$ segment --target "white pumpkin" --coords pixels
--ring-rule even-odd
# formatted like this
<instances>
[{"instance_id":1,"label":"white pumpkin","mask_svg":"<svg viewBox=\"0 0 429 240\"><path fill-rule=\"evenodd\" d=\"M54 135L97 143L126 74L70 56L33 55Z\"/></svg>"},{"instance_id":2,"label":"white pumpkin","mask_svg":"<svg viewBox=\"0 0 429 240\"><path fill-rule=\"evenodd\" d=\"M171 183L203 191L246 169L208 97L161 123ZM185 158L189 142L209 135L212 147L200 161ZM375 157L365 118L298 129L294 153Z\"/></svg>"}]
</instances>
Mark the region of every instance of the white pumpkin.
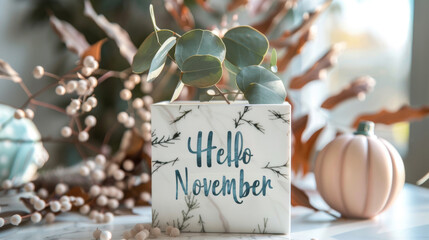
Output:
<instances>
[{"instance_id":1,"label":"white pumpkin","mask_svg":"<svg viewBox=\"0 0 429 240\"><path fill-rule=\"evenodd\" d=\"M405 181L405 177L404 166L401 157L394 147L387 141L374 135L374 123L370 122L361 122L357 131L353 134L341 135L328 144L318 155L314 171L318 190L323 198L329 206L341 213L343 217L358 218L370 218L375 216L387 209L393 202L402 189Z\"/></svg>"}]
</instances>

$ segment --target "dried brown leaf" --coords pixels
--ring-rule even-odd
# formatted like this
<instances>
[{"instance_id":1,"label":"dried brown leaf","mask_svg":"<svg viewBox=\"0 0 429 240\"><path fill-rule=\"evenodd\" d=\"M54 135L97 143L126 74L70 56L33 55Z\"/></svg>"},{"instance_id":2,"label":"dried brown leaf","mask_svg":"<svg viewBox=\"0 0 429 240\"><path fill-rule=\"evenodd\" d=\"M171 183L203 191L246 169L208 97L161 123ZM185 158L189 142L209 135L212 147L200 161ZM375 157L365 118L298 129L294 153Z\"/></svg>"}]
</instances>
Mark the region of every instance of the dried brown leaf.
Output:
<instances>
[{"instance_id":1,"label":"dried brown leaf","mask_svg":"<svg viewBox=\"0 0 429 240\"><path fill-rule=\"evenodd\" d=\"M316 80L325 78L327 74L326 73L327 69L332 67L337 61L338 56L344 45L342 44L336 44L329 50L319 59L306 71L301 75L295 77L291 80L289 85L290 89L299 89L303 87L310 82Z\"/></svg>"},{"instance_id":2,"label":"dried brown leaf","mask_svg":"<svg viewBox=\"0 0 429 240\"><path fill-rule=\"evenodd\" d=\"M83 56L82 55L90 46L86 39L84 35L74 28L72 25L65 21L63 21L59 19L53 15L51 15L49 19L50 19L50 23L52 27L57 34L65 44L68 49L75 53L79 56Z\"/></svg>"},{"instance_id":3,"label":"dried brown leaf","mask_svg":"<svg viewBox=\"0 0 429 240\"><path fill-rule=\"evenodd\" d=\"M82 61L88 56L93 56L96 61L99 62L100 62L101 58L101 49L103 45L106 41L108 39L103 39L99 41L92 45L83 53L81 57L81 61Z\"/></svg>"},{"instance_id":4,"label":"dried brown leaf","mask_svg":"<svg viewBox=\"0 0 429 240\"><path fill-rule=\"evenodd\" d=\"M357 117L353 124L353 127L356 128L361 121L371 121L377 123L385 124L387 125L394 124L399 122L403 122L416 120L421 119L428 115L429 115L429 106L424 106L419 108L415 108L405 105L399 109L395 111L391 111L383 109L378 112L369 114L363 114Z\"/></svg>"},{"instance_id":5,"label":"dried brown leaf","mask_svg":"<svg viewBox=\"0 0 429 240\"><path fill-rule=\"evenodd\" d=\"M265 34L268 34L280 21L296 3L296 0L280 0L276 5L273 9L274 9L268 16L267 18L266 18L261 22L253 25L254 28Z\"/></svg>"},{"instance_id":6,"label":"dried brown leaf","mask_svg":"<svg viewBox=\"0 0 429 240\"><path fill-rule=\"evenodd\" d=\"M335 218L337 218L339 217L333 214L328 211L319 209L315 207L311 204L309 196L301 189L297 187L293 184L291 184L291 205L295 207L298 206L305 207L311 209L315 211L321 211L326 213Z\"/></svg>"},{"instance_id":7,"label":"dried brown leaf","mask_svg":"<svg viewBox=\"0 0 429 240\"><path fill-rule=\"evenodd\" d=\"M187 6L185 5L183 1L171 0L165 0L165 7L166 9L175 20L179 26L179 27L185 31L189 31L195 27L195 24L193 16L191 12Z\"/></svg>"},{"instance_id":8,"label":"dried brown leaf","mask_svg":"<svg viewBox=\"0 0 429 240\"><path fill-rule=\"evenodd\" d=\"M112 23L108 21L104 15L98 15L95 11L92 5L89 0L85 0L84 15L92 19L106 34L108 36L114 40L119 49L122 56L128 61L131 66L133 58L137 51L137 49L132 42L128 33L116 23Z\"/></svg>"},{"instance_id":9,"label":"dried brown leaf","mask_svg":"<svg viewBox=\"0 0 429 240\"><path fill-rule=\"evenodd\" d=\"M21 82L22 80L19 75L8 63L1 59L0 60L0 78L10 79L11 80L15 82Z\"/></svg>"},{"instance_id":10,"label":"dried brown leaf","mask_svg":"<svg viewBox=\"0 0 429 240\"><path fill-rule=\"evenodd\" d=\"M208 12L213 12L213 10L207 2L207 0L196 0L196 1L202 8Z\"/></svg>"},{"instance_id":11,"label":"dried brown leaf","mask_svg":"<svg viewBox=\"0 0 429 240\"><path fill-rule=\"evenodd\" d=\"M319 6L312 12L305 14L304 14L302 23L298 26L292 30L284 32L280 38L279 40L283 40L292 36L296 34L302 33L309 30L311 27L323 12L329 7L332 2L332 0L328 0Z\"/></svg>"},{"instance_id":12,"label":"dried brown leaf","mask_svg":"<svg viewBox=\"0 0 429 240\"><path fill-rule=\"evenodd\" d=\"M308 114L296 120L293 125L292 123L293 141L292 166L292 170L296 173L301 171L305 176L310 170L310 166L311 154L317 140L321 133L325 128L323 127L314 132L312 136L305 142L301 139L308 122Z\"/></svg>"},{"instance_id":13,"label":"dried brown leaf","mask_svg":"<svg viewBox=\"0 0 429 240\"><path fill-rule=\"evenodd\" d=\"M234 0L230 1L230 2L227 7L227 11L233 11L242 6L246 6L249 2L249 0Z\"/></svg>"},{"instance_id":14,"label":"dried brown leaf","mask_svg":"<svg viewBox=\"0 0 429 240\"><path fill-rule=\"evenodd\" d=\"M358 97L356 98L361 99L365 98L366 94L371 91L372 91L375 85L375 80L371 77L367 76L363 76L355 79L340 92L328 98L322 103L321 107L327 109L331 110L339 104L351 98Z\"/></svg>"},{"instance_id":15,"label":"dried brown leaf","mask_svg":"<svg viewBox=\"0 0 429 240\"><path fill-rule=\"evenodd\" d=\"M286 70L293 58L297 55L301 53L302 49L307 41L309 41L313 36L312 31L311 29L307 31L301 36L300 37L297 42L287 47L287 52L280 58L279 59L277 63L279 73L280 72L282 72Z\"/></svg>"},{"instance_id":16,"label":"dried brown leaf","mask_svg":"<svg viewBox=\"0 0 429 240\"><path fill-rule=\"evenodd\" d=\"M84 199L84 201L87 201L89 199L89 195L85 192L83 188L79 186L74 186L76 187L73 187L68 191L66 195L71 196L80 197Z\"/></svg>"}]
</instances>

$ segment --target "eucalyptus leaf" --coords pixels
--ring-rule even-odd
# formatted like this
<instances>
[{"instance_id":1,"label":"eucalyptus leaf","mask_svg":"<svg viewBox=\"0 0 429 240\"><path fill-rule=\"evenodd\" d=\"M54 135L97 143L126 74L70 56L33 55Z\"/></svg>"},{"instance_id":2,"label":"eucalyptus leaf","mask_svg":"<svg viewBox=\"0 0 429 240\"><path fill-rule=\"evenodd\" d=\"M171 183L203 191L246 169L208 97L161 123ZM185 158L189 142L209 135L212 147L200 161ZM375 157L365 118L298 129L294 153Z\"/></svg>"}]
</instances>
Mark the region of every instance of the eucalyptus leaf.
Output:
<instances>
[{"instance_id":1,"label":"eucalyptus leaf","mask_svg":"<svg viewBox=\"0 0 429 240\"><path fill-rule=\"evenodd\" d=\"M240 71L240 68L237 67L227 60L225 60L224 63L225 66L228 71L229 72L235 74L233 75L237 75Z\"/></svg>"},{"instance_id":2,"label":"eucalyptus leaf","mask_svg":"<svg viewBox=\"0 0 429 240\"><path fill-rule=\"evenodd\" d=\"M270 67L272 72L276 73L277 71L277 53L276 49L273 48L272 50L270 62Z\"/></svg>"},{"instance_id":3,"label":"eucalyptus leaf","mask_svg":"<svg viewBox=\"0 0 429 240\"><path fill-rule=\"evenodd\" d=\"M167 56L169 51L173 48L176 43L176 37L170 37L164 42L155 55L150 66L149 72L148 74L147 81L150 82L154 80L162 71L164 67Z\"/></svg>"},{"instance_id":4,"label":"eucalyptus leaf","mask_svg":"<svg viewBox=\"0 0 429 240\"><path fill-rule=\"evenodd\" d=\"M154 31L156 31L160 30L158 26L157 27L154 13L153 6L151 3L149 7L151 20L154 28Z\"/></svg>"},{"instance_id":5,"label":"eucalyptus leaf","mask_svg":"<svg viewBox=\"0 0 429 240\"><path fill-rule=\"evenodd\" d=\"M286 97L286 91L283 83L281 79L276 75L263 67L259 66L247 66L249 67L244 67L236 77L236 82L239 89L244 93L247 100L251 103L259 104L270 103L282 103ZM267 95L272 95L271 97Z\"/></svg>"},{"instance_id":6,"label":"eucalyptus leaf","mask_svg":"<svg viewBox=\"0 0 429 240\"><path fill-rule=\"evenodd\" d=\"M218 58L210 55L196 55L188 57L184 63L183 63L181 80L184 84L200 88L206 88L214 85L219 82L219 81L222 76L222 64Z\"/></svg>"},{"instance_id":7,"label":"eucalyptus leaf","mask_svg":"<svg viewBox=\"0 0 429 240\"><path fill-rule=\"evenodd\" d=\"M178 99L184 86L185 86L181 80L180 79L176 87L172 97L170 101L170 103L173 102Z\"/></svg>"},{"instance_id":8,"label":"eucalyptus leaf","mask_svg":"<svg viewBox=\"0 0 429 240\"><path fill-rule=\"evenodd\" d=\"M261 33L257 30L249 26L240 26L231 29L227 31L222 39L226 47L226 59L236 66L243 67L253 65L259 65L263 60L267 52L269 47L269 43L267 38Z\"/></svg>"},{"instance_id":9,"label":"eucalyptus leaf","mask_svg":"<svg viewBox=\"0 0 429 240\"><path fill-rule=\"evenodd\" d=\"M257 83L251 83L244 93L245 98L249 101L250 104L280 104L284 102L284 97L280 96L274 89L284 87L282 83L280 81L280 83L276 81L270 83L266 85L264 85Z\"/></svg>"},{"instance_id":10,"label":"eucalyptus leaf","mask_svg":"<svg viewBox=\"0 0 429 240\"><path fill-rule=\"evenodd\" d=\"M166 40L175 35L171 30L162 30L158 31L159 43L156 37L155 32L152 32L143 42L140 46L133 60L132 67L133 72L137 73L141 73L149 70L152 60L157 52L161 46ZM174 49L172 49L169 54L172 58L174 55Z\"/></svg>"},{"instance_id":11,"label":"eucalyptus leaf","mask_svg":"<svg viewBox=\"0 0 429 240\"><path fill-rule=\"evenodd\" d=\"M188 32L183 35L178 39L175 51L175 60L181 70L182 69L186 60L190 57L196 55L211 55L217 58L221 63L224 61L226 52L225 46L221 39L210 31L206 30L195 29Z\"/></svg>"}]
</instances>

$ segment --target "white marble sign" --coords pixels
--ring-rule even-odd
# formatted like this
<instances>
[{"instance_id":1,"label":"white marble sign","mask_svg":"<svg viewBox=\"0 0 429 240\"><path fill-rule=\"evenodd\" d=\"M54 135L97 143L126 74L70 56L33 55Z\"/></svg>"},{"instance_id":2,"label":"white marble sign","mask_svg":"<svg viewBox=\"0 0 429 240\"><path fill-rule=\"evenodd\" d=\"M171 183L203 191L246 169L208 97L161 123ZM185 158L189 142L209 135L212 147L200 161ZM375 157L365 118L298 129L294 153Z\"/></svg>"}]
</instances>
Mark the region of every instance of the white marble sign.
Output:
<instances>
[{"instance_id":1,"label":"white marble sign","mask_svg":"<svg viewBox=\"0 0 429 240\"><path fill-rule=\"evenodd\" d=\"M288 234L290 230L290 147L291 143L290 104L250 105L245 102L228 104L221 102L210 103L192 102L179 102L173 103L163 102L152 105L152 190L153 224L164 229L169 225L177 227L183 232L225 232L248 233L271 233Z\"/></svg>"}]
</instances>

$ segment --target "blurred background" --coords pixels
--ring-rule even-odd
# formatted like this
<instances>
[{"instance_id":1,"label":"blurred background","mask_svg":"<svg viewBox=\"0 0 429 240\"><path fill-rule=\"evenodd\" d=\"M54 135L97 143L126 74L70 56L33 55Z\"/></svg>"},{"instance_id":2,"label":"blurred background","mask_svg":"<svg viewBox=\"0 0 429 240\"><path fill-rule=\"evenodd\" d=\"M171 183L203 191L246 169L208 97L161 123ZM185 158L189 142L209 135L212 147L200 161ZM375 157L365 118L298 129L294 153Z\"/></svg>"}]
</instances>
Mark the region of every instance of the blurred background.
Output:
<instances>
[{"instance_id":1,"label":"blurred background","mask_svg":"<svg viewBox=\"0 0 429 240\"><path fill-rule=\"evenodd\" d=\"M349 131L352 122L359 114L372 112L382 109L395 110L407 103L413 106L429 105L428 89L429 70L426 66L429 55L425 45L429 39L429 30L425 24L428 22L429 1L395 0L334 0L328 10L323 13L317 21L317 36L305 46L299 56L293 59L289 68L282 75L286 83L291 77L307 69L334 43L343 42L345 47L335 67L330 70L326 80L312 82L300 91L288 91L296 101L296 112L311 112L310 124L315 127L322 124L327 124L327 129L318 142L317 149L321 149L335 134L338 130ZM67 50L62 42L49 25L49 14L53 14L59 18L68 22L85 35L89 43L93 44L107 36L92 21L83 15L83 1L55 0L2 0L0 4L0 58L6 61L18 72L31 89L36 90L40 87L40 80L34 79L31 73L35 65L43 65L47 71L62 74L73 68L79 57ZM128 31L135 46L139 46L146 36L153 31L148 11L150 2L154 4L158 26L183 32L171 16L165 9L163 1L136 0L92 0L92 4L97 12L106 16L109 21L117 23ZM429 141L429 119L417 122L377 126L376 133L394 144L403 156L407 175L407 181L413 183L429 170L428 149L426 145ZM320 109L320 105L326 97L338 92L355 78L363 75L371 75L377 82L374 91L368 94L365 101L353 100L348 101L328 113ZM108 116L115 119L118 109L125 108L124 102L119 100L120 82L108 80L110 87L104 88L103 92L96 92L100 103L96 110L95 115L103 113L106 122L96 127L95 132L100 132L109 127ZM205 11L193 0L184 0L195 18L196 28L213 28L222 21L231 20L231 16L222 14L229 1L225 0L219 1L211 0L206 2L217 11L209 14ZM44 109L39 109L34 120L43 136L57 136L66 119L63 115ZM51 156L46 168L72 165L80 160L73 147L50 143L45 145ZM272 32L273 37L283 29L290 29L301 20L303 13L310 11L324 1L317 0L300 0L295 8L282 19L276 30ZM120 56L118 48L111 39L102 48L102 60L100 64L103 68L121 70L127 68L127 62ZM13 106L19 106L26 100L24 92L13 82L0 80L0 103L6 103ZM268 10L254 14L257 0L249 0L246 9L238 9L236 13L240 24L253 24L268 14ZM65 107L65 102L53 94L47 94L41 98ZM171 93L154 100L159 101L167 98ZM114 137L119 144L120 135Z\"/></svg>"}]
</instances>

